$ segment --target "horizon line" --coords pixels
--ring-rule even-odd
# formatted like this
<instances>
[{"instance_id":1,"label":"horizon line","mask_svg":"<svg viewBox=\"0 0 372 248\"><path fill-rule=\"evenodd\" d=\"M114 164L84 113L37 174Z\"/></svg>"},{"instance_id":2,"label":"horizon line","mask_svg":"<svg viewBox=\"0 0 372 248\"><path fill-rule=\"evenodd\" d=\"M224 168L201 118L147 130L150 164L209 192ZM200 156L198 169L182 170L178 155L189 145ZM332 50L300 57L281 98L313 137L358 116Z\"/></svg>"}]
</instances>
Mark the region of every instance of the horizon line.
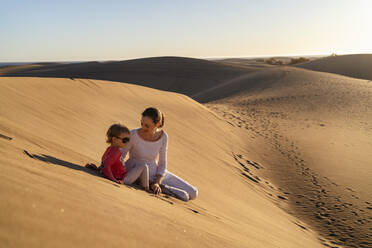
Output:
<instances>
[{"instance_id":1,"label":"horizon line","mask_svg":"<svg viewBox=\"0 0 372 248\"><path fill-rule=\"evenodd\" d=\"M124 59L109 59L87 60L48 60L40 61L42 60L30 61L0 61L0 64L14 63L14 64L43 63L73 63L96 62L102 62L117 61L121 61L141 59L149 58L164 57L179 57L190 58L210 60L227 59L234 59L232 58L242 59L246 58L247 59L263 58L280 57L316 57L329 56L335 54L340 56L345 55L371 54L371 53L332 53L328 54L286 54L264 55L230 56L203 56L191 57L185 56L167 55L159 56L139 57L135 57Z\"/></svg>"}]
</instances>

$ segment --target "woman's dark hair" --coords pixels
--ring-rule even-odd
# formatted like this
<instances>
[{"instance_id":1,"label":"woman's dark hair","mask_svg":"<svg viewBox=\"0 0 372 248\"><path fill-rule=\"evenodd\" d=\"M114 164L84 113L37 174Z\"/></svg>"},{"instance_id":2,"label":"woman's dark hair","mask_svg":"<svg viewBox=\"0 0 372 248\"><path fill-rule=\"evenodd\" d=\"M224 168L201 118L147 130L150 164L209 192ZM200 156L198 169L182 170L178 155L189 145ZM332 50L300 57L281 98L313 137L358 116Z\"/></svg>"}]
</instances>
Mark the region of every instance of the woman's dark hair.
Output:
<instances>
[{"instance_id":1,"label":"woman's dark hair","mask_svg":"<svg viewBox=\"0 0 372 248\"><path fill-rule=\"evenodd\" d=\"M107 132L107 138L106 142L111 144L113 136L114 137L117 137L121 135L119 134L126 133L130 133L129 129L125 126L120 124L115 124L111 125Z\"/></svg>"},{"instance_id":2,"label":"woman's dark hair","mask_svg":"<svg viewBox=\"0 0 372 248\"><path fill-rule=\"evenodd\" d=\"M164 125L164 114L159 110L155 108L150 107L146 109L145 109L143 113L142 114L143 117L147 116L147 117L151 118L155 125L156 124L160 122L160 127L163 127Z\"/></svg>"}]
</instances>

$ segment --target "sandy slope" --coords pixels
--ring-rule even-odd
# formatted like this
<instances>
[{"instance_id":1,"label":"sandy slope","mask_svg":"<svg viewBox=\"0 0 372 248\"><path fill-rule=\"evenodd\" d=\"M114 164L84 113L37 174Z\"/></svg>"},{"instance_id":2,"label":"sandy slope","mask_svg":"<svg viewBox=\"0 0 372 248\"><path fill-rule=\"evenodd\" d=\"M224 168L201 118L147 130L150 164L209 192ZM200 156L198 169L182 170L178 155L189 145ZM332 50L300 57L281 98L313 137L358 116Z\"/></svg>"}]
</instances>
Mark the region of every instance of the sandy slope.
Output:
<instances>
[{"instance_id":1,"label":"sandy slope","mask_svg":"<svg viewBox=\"0 0 372 248\"><path fill-rule=\"evenodd\" d=\"M270 153L271 158L267 162L267 172L277 185L287 192L295 215L306 220L325 236L332 238L336 244L352 247L370 247L372 239L371 231L372 189L371 179L372 175L372 99L372 84L367 80L360 80L328 73L317 72L289 67L277 67L252 74L249 79L234 82L217 87L206 94L205 98L224 96L226 91L233 92L230 96L207 104L207 106L221 115L235 127L257 134L265 139L267 146L259 153Z\"/></svg>"},{"instance_id":2,"label":"sandy slope","mask_svg":"<svg viewBox=\"0 0 372 248\"><path fill-rule=\"evenodd\" d=\"M298 67L318 71L327 72L339 74L351 77L372 80L372 54L354 54L350 55L332 56L316 60L299 64L295 66Z\"/></svg>"},{"instance_id":3,"label":"sandy slope","mask_svg":"<svg viewBox=\"0 0 372 248\"><path fill-rule=\"evenodd\" d=\"M94 80L33 78L4 78L0 79L0 164L1 168L0 179L0 247L7 247L310 247L322 247L321 242L308 226L283 210L288 209L285 193L268 179L260 174L269 168L270 157L261 151L265 146L265 140L259 134L249 133L235 128L200 104L183 95L126 84ZM185 203L172 198L155 197L137 189L115 184L84 169L82 165L87 162L98 161L105 148L104 135L109 125L115 122L122 122L133 128L138 126L140 113L147 106L157 106L166 114L166 130L170 136L168 169L188 180L199 188L199 197L194 201Z\"/></svg>"}]
</instances>

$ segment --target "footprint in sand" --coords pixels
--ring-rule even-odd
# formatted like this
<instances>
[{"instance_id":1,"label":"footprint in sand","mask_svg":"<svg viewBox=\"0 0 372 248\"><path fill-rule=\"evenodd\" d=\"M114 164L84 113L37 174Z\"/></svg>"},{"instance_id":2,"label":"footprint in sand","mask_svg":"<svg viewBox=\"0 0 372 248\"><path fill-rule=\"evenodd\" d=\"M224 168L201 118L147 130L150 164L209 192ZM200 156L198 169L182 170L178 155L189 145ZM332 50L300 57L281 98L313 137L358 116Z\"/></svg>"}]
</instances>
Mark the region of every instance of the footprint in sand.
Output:
<instances>
[{"instance_id":1,"label":"footprint in sand","mask_svg":"<svg viewBox=\"0 0 372 248\"><path fill-rule=\"evenodd\" d=\"M198 211L191 208L188 208L188 209L197 214L199 214L199 212Z\"/></svg>"},{"instance_id":2,"label":"footprint in sand","mask_svg":"<svg viewBox=\"0 0 372 248\"><path fill-rule=\"evenodd\" d=\"M323 202L317 202L316 204L316 208L317 206L318 208L323 206L326 204Z\"/></svg>"},{"instance_id":3,"label":"footprint in sand","mask_svg":"<svg viewBox=\"0 0 372 248\"><path fill-rule=\"evenodd\" d=\"M287 200L287 198L283 196L280 195L276 196L280 199L285 200Z\"/></svg>"},{"instance_id":4,"label":"footprint in sand","mask_svg":"<svg viewBox=\"0 0 372 248\"><path fill-rule=\"evenodd\" d=\"M162 196L163 195L158 196L153 194L150 194L151 197L155 197L160 200L164 201L172 205L175 205L173 204L175 203L170 200L167 199L170 198L170 197L166 195Z\"/></svg>"},{"instance_id":5,"label":"footprint in sand","mask_svg":"<svg viewBox=\"0 0 372 248\"><path fill-rule=\"evenodd\" d=\"M0 134L0 138L2 138L10 141L10 140L14 139L10 137L2 134Z\"/></svg>"},{"instance_id":6,"label":"footprint in sand","mask_svg":"<svg viewBox=\"0 0 372 248\"><path fill-rule=\"evenodd\" d=\"M247 160L246 159L246 163L256 168L256 169L260 169L264 167L259 164L259 163L252 161L254 162Z\"/></svg>"},{"instance_id":7,"label":"footprint in sand","mask_svg":"<svg viewBox=\"0 0 372 248\"><path fill-rule=\"evenodd\" d=\"M351 196L355 199L359 199L359 197L353 194Z\"/></svg>"},{"instance_id":8,"label":"footprint in sand","mask_svg":"<svg viewBox=\"0 0 372 248\"><path fill-rule=\"evenodd\" d=\"M356 216L359 216L358 213L354 212L356 211L352 211L350 212Z\"/></svg>"},{"instance_id":9,"label":"footprint in sand","mask_svg":"<svg viewBox=\"0 0 372 248\"><path fill-rule=\"evenodd\" d=\"M255 176L258 180L254 179L256 178L254 178L245 173L242 173L242 175L254 182L257 183L259 183L259 181L257 181L261 179L259 179L257 176Z\"/></svg>"},{"instance_id":10,"label":"footprint in sand","mask_svg":"<svg viewBox=\"0 0 372 248\"><path fill-rule=\"evenodd\" d=\"M352 192L356 192L354 190L348 187L346 189Z\"/></svg>"},{"instance_id":11,"label":"footprint in sand","mask_svg":"<svg viewBox=\"0 0 372 248\"><path fill-rule=\"evenodd\" d=\"M295 223L297 225L301 228L305 230L306 230L308 229L304 226L296 222L292 222Z\"/></svg>"},{"instance_id":12,"label":"footprint in sand","mask_svg":"<svg viewBox=\"0 0 372 248\"><path fill-rule=\"evenodd\" d=\"M34 159L34 157L27 151L25 150L23 151L24 153L25 154L29 157Z\"/></svg>"}]
</instances>

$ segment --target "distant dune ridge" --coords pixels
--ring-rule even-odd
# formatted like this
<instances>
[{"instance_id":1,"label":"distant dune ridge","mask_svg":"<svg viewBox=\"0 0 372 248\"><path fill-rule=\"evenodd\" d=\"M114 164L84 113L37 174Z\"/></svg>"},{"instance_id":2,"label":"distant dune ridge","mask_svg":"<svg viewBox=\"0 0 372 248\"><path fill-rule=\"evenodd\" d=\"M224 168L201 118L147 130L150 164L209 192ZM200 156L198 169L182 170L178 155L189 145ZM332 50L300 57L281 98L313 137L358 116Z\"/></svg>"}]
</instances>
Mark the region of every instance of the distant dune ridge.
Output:
<instances>
[{"instance_id":1,"label":"distant dune ridge","mask_svg":"<svg viewBox=\"0 0 372 248\"><path fill-rule=\"evenodd\" d=\"M1 170L0 191L9 201L0 203L0 245L40 247L42 243L52 247L79 246L100 247L104 244L113 247L131 246L144 247L300 247L370 247L372 239L371 231L372 189L371 181L372 141L372 84L354 71L355 78L288 66L274 66L243 60L226 60L218 62L176 57L155 58L103 63L91 62L67 65L53 64L12 66L0 69L1 108L0 113L0 160ZM108 126L115 122L122 122L133 128L138 126L141 111L148 106L157 106L167 115L165 128L169 135L169 170L180 175L199 188L199 197L194 201L183 203L173 198L155 197L134 188L119 186L84 169L82 165L87 162L98 161L105 147L104 134ZM348 57L336 56L345 64ZM320 59L308 63L322 63ZM141 238L144 232L148 238ZM162 90L138 86L142 85Z\"/></svg>"},{"instance_id":2,"label":"distant dune ridge","mask_svg":"<svg viewBox=\"0 0 372 248\"><path fill-rule=\"evenodd\" d=\"M317 71L319 71L339 74L343 75L356 78L372 80L372 54L354 54L350 55L331 56L312 61L306 62L294 66Z\"/></svg>"},{"instance_id":3,"label":"distant dune ridge","mask_svg":"<svg viewBox=\"0 0 372 248\"><path fill-rule=\"evenodd\" d=\"M89 62L69 64L53 64L41 66L40 65L20 66L9 67L0 69L0 76L20 76L43 77L78 78L97 79L131 83L163 90L181 93L191 96L222 82L239 76L255 70L257 68L251 68L227 65L211 61L190 58L176 57L157 57L114 62L107 62L103 63L97 62Z\"/></svg>"}]
</instances>

